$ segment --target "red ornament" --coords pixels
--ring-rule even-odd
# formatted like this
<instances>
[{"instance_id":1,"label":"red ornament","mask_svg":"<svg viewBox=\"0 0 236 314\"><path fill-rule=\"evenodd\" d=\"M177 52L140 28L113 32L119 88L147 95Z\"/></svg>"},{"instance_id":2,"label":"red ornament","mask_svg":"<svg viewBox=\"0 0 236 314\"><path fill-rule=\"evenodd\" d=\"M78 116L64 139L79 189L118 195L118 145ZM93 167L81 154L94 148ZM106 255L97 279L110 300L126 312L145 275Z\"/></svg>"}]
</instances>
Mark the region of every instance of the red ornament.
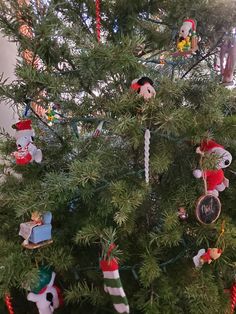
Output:
<instances>
[{"instance_id":1,"label":"red ornament","mask_svg":"<svg viewBox=\"0 0 236 314\"><path fill-rule=\"evenodd\" d=\"M101 23L100 8L100 0L96 0L96 28L97 38L98 42L100 42L101 34Z\"/></svg>"},{"instance_id":2,"label":"red ornament","mask_svg":"<svg viewBox=\"0 0 236 314\"><path fill-rule=\"evenodd\" d=\"M234 311L236 304L236 283L234 283L230 290L231 294L231 314L235 313L234 312Z\"/></svg>"},{"instance_id":3,"label":"red ornament","mask_svg":"<svg viewBox=\"0 0 236 314\"><path fill-rule=\"evenodd\" d=\"M6 294L5 297L5 301L9 314L14 314L14 310L12 305L11 298L9 294Z\"/></svg>"}]
</instances>

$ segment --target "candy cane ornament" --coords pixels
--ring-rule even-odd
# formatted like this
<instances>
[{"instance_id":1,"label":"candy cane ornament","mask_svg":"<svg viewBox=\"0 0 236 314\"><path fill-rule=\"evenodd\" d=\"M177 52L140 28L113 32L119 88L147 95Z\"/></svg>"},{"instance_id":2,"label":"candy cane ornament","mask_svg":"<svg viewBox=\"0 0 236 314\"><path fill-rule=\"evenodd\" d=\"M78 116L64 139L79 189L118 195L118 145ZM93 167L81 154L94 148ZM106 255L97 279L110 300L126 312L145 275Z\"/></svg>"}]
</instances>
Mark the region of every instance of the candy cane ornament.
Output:
<instances>
[{"instance_id":1,"label":"candy cane ornament","mask_svg":"<svg viewBox=\"0 0 236 314\"><path fill-rule=\"evenodd\" d=\"M148 129L146 129L144 138L145 138L144 152L144 156L145 172L145 180L148 185L149 182L149 162L150 152L149 154L150 146L150 130Z\"/></svg>"},{"instance_id":2,"label":"candy cane ornament","mask_svg":"<svg viewBox=\"0 0 236 314\"><path fill-rule=\"evenodd\" d=\"M9 294L6 294L5 297L5 303L7 307L9 314L14 314L14 310L12 305L11 298Z\"/></svg>"},{"instance_id":3,"label":"candy cane ornament","mask_svg":"<svg viewBox=\"0 0 236 314\"><path fill-rule=\"evenodd\" d=\"M100 6L101 2L100 4L100 0L96 0L96 28L97 38L98 42L100 42L101 36L101 21Z\"/></svg>"}]
</instances>

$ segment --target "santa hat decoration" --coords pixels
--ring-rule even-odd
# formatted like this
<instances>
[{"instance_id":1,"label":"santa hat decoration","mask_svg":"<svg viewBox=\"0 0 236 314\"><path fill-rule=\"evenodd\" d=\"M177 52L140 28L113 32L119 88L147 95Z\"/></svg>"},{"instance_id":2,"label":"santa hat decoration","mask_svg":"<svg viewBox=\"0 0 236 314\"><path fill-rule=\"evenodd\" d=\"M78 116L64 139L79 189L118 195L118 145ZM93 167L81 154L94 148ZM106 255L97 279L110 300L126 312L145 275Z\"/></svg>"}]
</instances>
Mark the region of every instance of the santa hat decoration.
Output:
<instances>
[{"instance_id":1,"label":"santa hat decoration","mask_svg":"<svg viewBox=\"0 0 236 314\"><path fill-rule=\"evenodd\" d=\"M115 310L119 313L128 314L129 312L130 314L128 301L121 282L119 274L119 266L116 258L113 258L109 259L111 252L115 247L115 243L112 243L109 248L107 253L100 262L100 267L103 273L104 281L104 289L106 293L110 294Z\"/></svg>"},{"instance_id":2,"label":"santa hat decoration","mask_svg":"<svg viewBox=\"0 0 236 314\"><path fill-rule=\"evenodd\" d=\"M183 21L183 25L185 23L191 23L192 24L191 29L194 31L196 31L196 21L193 19L187 19Z\"/></svg>"},{"instance_id":3,"label":"santa hat decoration","mask_svg":"<svg viewBox=\"0 0 236 314\"><path fill-rule=\"evenodd\" d=\"M215 148L220 148L224 149L225 148L221 145L212 140L205 140L204 142L203 140L200 146L200 150L203 152L208 152L214 149Z\"/></svg>"},{"instance_id":4,"label":"santa hat decoration","mask_svg":"<svg viewBox=\"0 0 236 314\"><path fill-rule=\"evenodd\" d=\"M16 129L17 131L32 130L32 121L29 119L25 120L22 120L13 125L12 128Z\"/></svg>"}]
</instances>

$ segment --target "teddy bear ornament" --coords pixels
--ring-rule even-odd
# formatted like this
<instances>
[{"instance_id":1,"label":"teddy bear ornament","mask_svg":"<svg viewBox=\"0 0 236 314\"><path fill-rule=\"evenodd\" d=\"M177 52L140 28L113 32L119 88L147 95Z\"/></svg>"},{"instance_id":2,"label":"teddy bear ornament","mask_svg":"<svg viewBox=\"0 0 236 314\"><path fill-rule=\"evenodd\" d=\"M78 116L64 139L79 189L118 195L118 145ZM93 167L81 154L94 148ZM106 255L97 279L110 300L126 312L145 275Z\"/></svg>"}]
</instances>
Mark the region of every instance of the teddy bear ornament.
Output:
<instances>
[{"instance_id":1,"label":"teddy bear ornament","mask_svg":"<svg viewBox=\"0 0 236 314\"><path fill-rule=\"evenodd\" d=\"M150 78L146 77L142 77L139 79L134 79L131 84L131 89L133 89L135 91L146 100L148 100L155 97L156 93L156 92L153 86L153 82Z\"/></svg>"},{"instance_id":2,"label":"teddy bear ornament","mask_svg":"<svg viewBox=\"0 0 236 314\"><path fill-rule=\"evenodd\" d=\"M16 130L15 139L16 139L17 151L16 151L11 154L15 157L16 163L16 164L21 165L25 165L30 163L34 161L39 164L42 160L42 151L36 147L33 143L35 133L32 127L32 121L29 119L26 120L23 120L18 122L12 126Z\"/></svg>"}]
</instances>

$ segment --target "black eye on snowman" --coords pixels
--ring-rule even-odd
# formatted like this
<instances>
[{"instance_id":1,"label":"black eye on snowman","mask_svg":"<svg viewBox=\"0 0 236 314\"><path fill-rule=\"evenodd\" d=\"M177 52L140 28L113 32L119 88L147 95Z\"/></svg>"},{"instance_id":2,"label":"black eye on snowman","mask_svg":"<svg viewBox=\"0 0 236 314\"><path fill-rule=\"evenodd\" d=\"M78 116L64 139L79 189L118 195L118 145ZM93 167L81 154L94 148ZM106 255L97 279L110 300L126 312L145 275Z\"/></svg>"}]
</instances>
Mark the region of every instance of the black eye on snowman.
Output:
<instances>
[{"instance_id":1,"label":"black eye on snowman","mask_svg":"<svg viewBox=\"0 0 236 314\"><path fill-rule=\"evenodd\" d=\"M229 160L225 160L224 162L225 166L227 166L231 163L230 162Z\"/></svg>"}]
</instances>

